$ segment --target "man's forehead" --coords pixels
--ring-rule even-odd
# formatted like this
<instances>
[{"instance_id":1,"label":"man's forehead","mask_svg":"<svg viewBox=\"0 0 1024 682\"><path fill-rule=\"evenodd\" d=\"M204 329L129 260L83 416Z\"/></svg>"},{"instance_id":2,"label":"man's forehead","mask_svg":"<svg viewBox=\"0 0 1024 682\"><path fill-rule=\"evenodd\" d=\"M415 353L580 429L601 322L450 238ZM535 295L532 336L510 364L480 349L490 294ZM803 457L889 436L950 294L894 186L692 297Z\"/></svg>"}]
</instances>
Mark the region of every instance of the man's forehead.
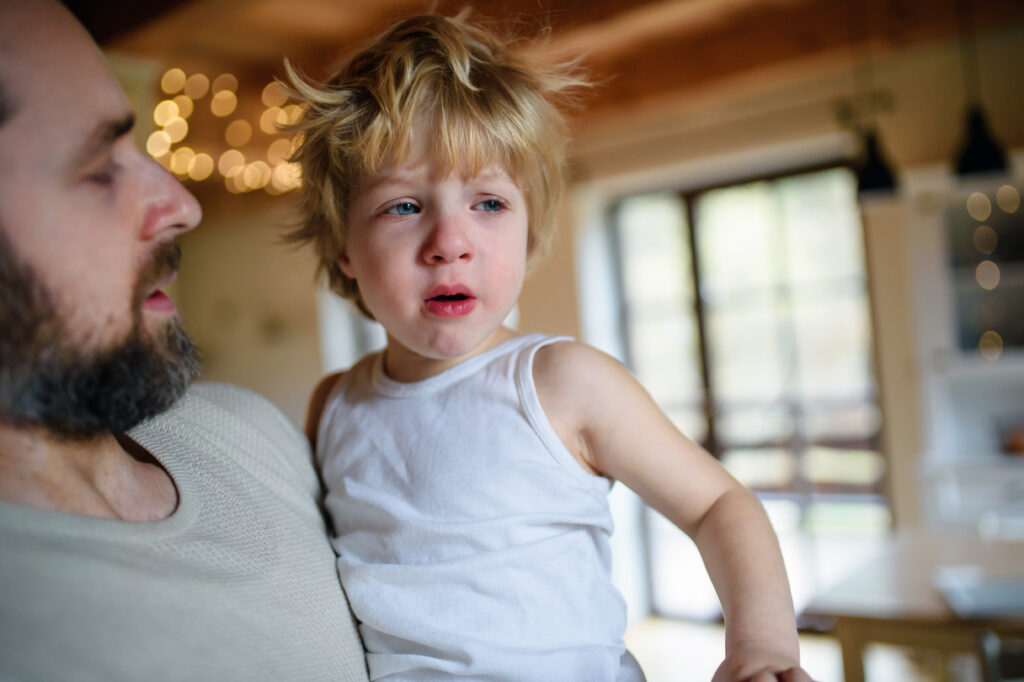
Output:
<instances>
[{"instance_id":1,"label":"man's forehead","mask_svg":"<svg viewBox=\"0 0 1024 682\"><path fill-rule=\"evenodd\" d=\"M0 76L17 99L28 97L66 93L69 98L82 98L91 93L93 97L112 85L120 90L101 52L84 29L66 9L48 0L15 1L0 0Z\"/></svg>"},{"instance_id":2,"label":"man's forehead","mask_svg":"<svg viewBox=\"0 0 1024 682\"><path fill-rule=\"evenodd\" d=\"M40 127L58 125L79 131L91 129L99 119L124 117L130 110L126 96L111 72L101 52L85 31L64 8L49 1L15 2L0 0L0 79L0 83L14 113L24 118L24 123Z\"/></svg>"}]
</instances>

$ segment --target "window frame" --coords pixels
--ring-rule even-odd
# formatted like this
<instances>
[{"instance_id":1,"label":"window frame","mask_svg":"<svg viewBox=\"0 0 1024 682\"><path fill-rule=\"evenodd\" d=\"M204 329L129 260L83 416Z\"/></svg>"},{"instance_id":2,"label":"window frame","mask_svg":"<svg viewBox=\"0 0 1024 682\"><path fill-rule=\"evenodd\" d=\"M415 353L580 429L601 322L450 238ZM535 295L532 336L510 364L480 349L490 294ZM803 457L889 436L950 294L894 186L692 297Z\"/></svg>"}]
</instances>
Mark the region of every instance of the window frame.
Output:
<instances>
[{"instance_id":1,"label":"window frame","mask_svg":"<svg viewBox=\"0 0 1024 682\"><path fill-rule=\"evenodd\" d=\"M838 169L855 170L849 162L834 160L795 166L766 173L738 174L724 180L678 189L664 188L663 192L677 196L683 208L687 234L693 290L693 313L697 336L697 362L704 397L703 416L706 427L705 436L697 442L717 459L721 459L725 449L719 435L718 417L715 413L716 391L710 369L711 355L709 348L707 308L700 294L701 260L697 242L696 207L701 197L714 191L760 182L771 182ZM870 397L882 416L879 427L872 436L860 438L808 439L798 427L784 441L750 444L754 447L772 446L785 448L795 454L815 445L845 449L868 449L878 452L886 463L886 470L875 484L868 486L812 483L797 472L788 489L768 488L754 488L758 494L806 500L837 497L842 498L884 499L886 506L891 509L888 487L889 455L884 449L886 424L882 408L878 359L875 308L870 285L866 283L870 275L870 265L862 212L857 211L864 257L864 297L870 322L869 365L874 389ZM626 199L647 193L641 190L615 196L607 205L605 222L610 245L612 271L616 279L616 326L624 356L630 366L635 364L634 348L628 330L628 305L624 282L624 266L618 226L620 208ZM801 406L819 404L786 399L780 404L795 415L805 413Z\"/></svg>"}]
</instances>

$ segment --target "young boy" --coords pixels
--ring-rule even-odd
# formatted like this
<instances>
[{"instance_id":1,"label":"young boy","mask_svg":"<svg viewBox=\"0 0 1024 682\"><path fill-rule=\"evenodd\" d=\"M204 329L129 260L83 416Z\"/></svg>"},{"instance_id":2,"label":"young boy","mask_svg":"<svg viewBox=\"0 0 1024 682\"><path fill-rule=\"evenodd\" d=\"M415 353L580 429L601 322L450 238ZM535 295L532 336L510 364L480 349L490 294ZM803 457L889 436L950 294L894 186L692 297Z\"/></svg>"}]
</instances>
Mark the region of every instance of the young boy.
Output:
<instances>
[{"instance_id":1,"label":"young boy","mask_svg":"<svg viewBox=\"0 0 1024 682\"><path fill-rule=\"evenodd\" d=\"M720 597L726 619L726 657L716 680L803 680L791 599L777 542L758 500L727 474L712 457L677 431L628 372L610 357L570 339L516 334L501 325L519 296L528 262L545 250L563 181L566 130L555 101L583 83L570 68L539 65L491 33L459 19L425 16L400 22L318 88L291 74L295 90L308 107L299 129L306 221L291 237L313 244L333 289L387 329L387 349L364 358L348 371L325 378L315 389L306 426L325 480L340 574L361 628L372 680L564 680L585 682L644 679L624 647L625 604L609 582L611 519L605 497L615 479L627 485L696 540Z\"/></svg>"}]
</instances>

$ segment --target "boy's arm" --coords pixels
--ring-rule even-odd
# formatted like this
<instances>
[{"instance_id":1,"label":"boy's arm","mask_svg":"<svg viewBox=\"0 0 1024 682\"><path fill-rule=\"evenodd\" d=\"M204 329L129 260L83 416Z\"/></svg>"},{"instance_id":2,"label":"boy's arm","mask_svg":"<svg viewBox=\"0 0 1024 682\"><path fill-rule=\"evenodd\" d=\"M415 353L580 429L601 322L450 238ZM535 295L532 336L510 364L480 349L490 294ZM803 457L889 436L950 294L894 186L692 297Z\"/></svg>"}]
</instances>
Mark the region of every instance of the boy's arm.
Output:
<instances>
[{"instance_id":1,"label":"boy's arm","mask_svg":"<svg viewBox=\"0 0 1024 682\"><path fill-rule=\"evenodd\" d=\"M315 387L310 398L305 420L304 431L314 452L316 448L316 441L319 424L326 401L337 380L343 376L344 372L337 372L323 377Z\"/></svg>"},{"instance_id":2,"label":"boy's arm","mask_svg":"<svg viewBox=\"0 0 1024 682\"><path fill-rule=\"evenodd\" d=\"M543 408L559 436L585 468L624 483L695 540L720 599L726 623L726 658L715 677L716 682L748 680L810 680L798 667L799 653L793 605L777 540L759 500L733 478L707 452L681 434L627 370L614 359L581 343L559 343L542 348L535 358L534 377Z\"/></svg>"}]
</instances>

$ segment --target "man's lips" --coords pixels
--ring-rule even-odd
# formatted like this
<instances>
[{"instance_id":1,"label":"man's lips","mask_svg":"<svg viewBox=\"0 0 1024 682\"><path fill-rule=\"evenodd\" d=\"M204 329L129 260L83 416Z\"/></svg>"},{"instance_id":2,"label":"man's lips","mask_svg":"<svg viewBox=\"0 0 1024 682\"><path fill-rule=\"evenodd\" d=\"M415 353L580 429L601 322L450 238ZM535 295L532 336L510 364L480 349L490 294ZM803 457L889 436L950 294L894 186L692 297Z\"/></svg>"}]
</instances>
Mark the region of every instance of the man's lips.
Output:
<instances>
[{"instance_id":1,"label":"man's lips","mask_svg":"<svg viewBox=\"0 0 1024 682\"><path fill-rule=\"evenodd\" d=\"M429 312L437 316L450 318L463 316L469 314L475 308L476 298L468 287L460 285L439 286L429 291L427 296L424 300L424 305Z\"/></svg>"},{"instance_id":2,"label":"man's lips","mask_svg":"<svg viewBox=\"0 0 1024 682\"><path fill-rule=\"evenodd\" d=\"M145 299L143 303L143 308L150 311L172 313L176 311L176 307L172 299L163 292L162 288L168 286L176 278L176 273L173 273L159 281L151 292Z\"/></svg>"}]
</instances>

